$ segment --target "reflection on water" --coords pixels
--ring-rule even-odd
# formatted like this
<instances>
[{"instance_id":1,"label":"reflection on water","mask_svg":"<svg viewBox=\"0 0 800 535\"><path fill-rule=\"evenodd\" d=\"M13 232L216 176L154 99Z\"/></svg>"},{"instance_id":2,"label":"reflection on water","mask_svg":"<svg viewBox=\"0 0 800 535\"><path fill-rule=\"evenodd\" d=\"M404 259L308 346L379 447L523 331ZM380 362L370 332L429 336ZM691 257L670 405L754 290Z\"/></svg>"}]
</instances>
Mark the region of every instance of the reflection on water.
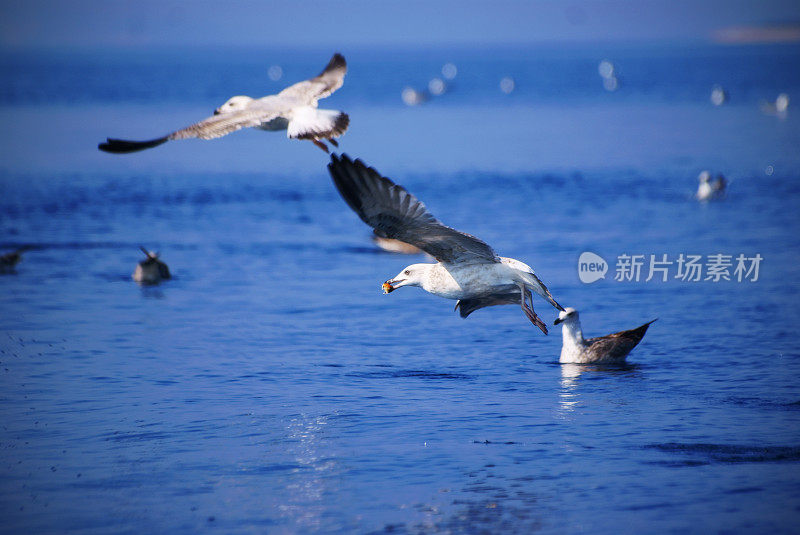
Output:
<instances>
[{"instance_id":1,"label":"reflection on water","mask_svg":"<svg viewBox=\"0 0 800 535\"><path fill-rule=\"evenodd\" d=\"M563 417L574 410L579 401L577 389L580 376L583 371L584 365L574 364L561 364L561 376L559 398L559 415Z\"/></svg>"},{"instance_id":2,"label":"reflection on water","mask_svg":"<svg viewBox=\"0 0 800 535\"><path fill-rule=\"evenodd\" d=\"M580 402L580 394L579 389L581 382L581 378L583 374L622 376L634 377L639 369L639 364L627 363L617 364L561 364L561 375L559 397L559 408L558 412L559 416L564 417L575 410Z\"/></svg>"},{"instance_id":3,"label":"reflection on water","mask_svg":"<svg viewBox=\"0 0 800 535\"><path fill-rule=\"evenodd\" d=\"M163 288L155 286L140 285L140 292L143 298L161 300L165 298L165 294Z\"/></svg>"},{"instance_id":4,"label":"reflection on water","mask_svg":"<svg viewBox=\"0 0 800 535\"><path fill-rule=\"evenodd\" d=\"M292 524L307 529L319 529L321 525L321 517L325 511L323 497L327 489L326 479L337 464L335 460L325 455L326 447L324 438L328 420L328 415L311 416L307 415L298 415L290 420L286 428L289 454L294 457L298 466L286 486L287 494L284 503L278 507L284 515L291 518Z\"/></svg>"}]
</instances>

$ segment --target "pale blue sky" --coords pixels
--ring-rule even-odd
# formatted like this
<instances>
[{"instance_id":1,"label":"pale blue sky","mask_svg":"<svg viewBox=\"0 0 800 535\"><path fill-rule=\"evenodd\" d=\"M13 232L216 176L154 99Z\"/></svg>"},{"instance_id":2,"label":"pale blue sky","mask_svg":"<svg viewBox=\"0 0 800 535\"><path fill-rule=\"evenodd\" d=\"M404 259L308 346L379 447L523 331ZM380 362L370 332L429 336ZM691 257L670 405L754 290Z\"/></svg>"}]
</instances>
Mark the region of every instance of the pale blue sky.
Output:
<instances>
[{"instance_id":1,"label":"pale blue sky","mask_svg":"<svg viewBox=\"0 0 800 535\"><path fill-rule=\"evenodd\" d=\"M221 1L138 0L71 1L3 1L0 11L0 46L49 46L234 45L292 47L387 45L391 46L538 43L542 42L672 40L706 40L715 29L737 25L800 21L800 3L796 0L590 0L584 1L538 0L524 1L502 0L381 1L371 0L312 1L306 0L278 1L237 0Z\"/></svg>"}]
</instances>

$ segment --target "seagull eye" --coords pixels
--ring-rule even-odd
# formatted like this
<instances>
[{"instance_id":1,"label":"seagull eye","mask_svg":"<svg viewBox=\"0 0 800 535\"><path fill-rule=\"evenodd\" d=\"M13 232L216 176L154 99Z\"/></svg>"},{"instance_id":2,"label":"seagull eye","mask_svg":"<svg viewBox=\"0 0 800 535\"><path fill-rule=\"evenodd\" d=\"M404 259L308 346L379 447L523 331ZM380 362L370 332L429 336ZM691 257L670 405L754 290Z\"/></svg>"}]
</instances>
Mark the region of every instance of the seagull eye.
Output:
<instances>
[{"instance_id":1,"label":"seagull eye","mask_svg":"<svg viewBox=\"0 0 800 535\"><path fill-rule=\"evenodd\" d=\"M406 275L410 275L410 270L405 270L404 273Z\"/></svg>"}]
</instances>

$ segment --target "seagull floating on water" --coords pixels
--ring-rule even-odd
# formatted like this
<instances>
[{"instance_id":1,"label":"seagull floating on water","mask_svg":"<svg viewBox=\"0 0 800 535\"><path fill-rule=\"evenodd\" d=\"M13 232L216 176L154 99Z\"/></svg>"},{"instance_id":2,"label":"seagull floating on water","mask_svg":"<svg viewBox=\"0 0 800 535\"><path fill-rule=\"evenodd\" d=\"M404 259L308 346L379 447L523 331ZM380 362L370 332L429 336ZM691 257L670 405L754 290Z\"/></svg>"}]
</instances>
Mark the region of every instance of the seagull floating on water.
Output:
<instances>
[{"instance_id":1,"label":"seagull floating on water","mask_svg":"<svg viewBox=\"0 0 800 535\"><path fill-rule=\"evenodd\" d=\"M401 94L401 98L407 106L415 106L421 104L429 99L429 96L427 92L417 90L411 87L405 87Z\"/></svg>"},{"instance_id":2,"label":"seagull floating on water","mask_svg":"<svg viewBox=\"0 0 800 535\"><path fill-rule=\"evenodd\" d=\"M775 115L782 119L786 117L790 100L788 93L780 93L774 102L762 101L760 105L762 112L769 115Z\"/></svg>"},{"instance_id":3,"label":"seagull floating on water","mask_svg":"<svg viewBox=\"0 0 800 535\"><path fill-rule=\"evenodd\" d=\"M147 258L139 263L132 275L132 279L137 282L144 284L157 284L163 280L170 279L171 275L167 265L159 259L158 253L154 253L149 251L143 247L140 247L147 257Z\"/></svg>"},{"instance_id":4,"label":"seagull floating on water","mask_svg":"<svg viewBox=\"0 0 800 535\"><path fill-rule=\"evenodd\" d=\"M156 139L145 141L130 141L110 138L97 146L100 150L112 153L130 153L158 146L168 141L189 138L211 139L220 137L243 128L251 127L271 131L287 130L288 137L292 139L308 139L327 153L329 149L322 140L328 140L333 146L339 146L335 139L346 131L349 124L349 117L344 111L317 109L317 101L328 96L342 86L347 67L344 57L337 53L332 58L321 74L314 78L294 84L277 94L256 99L246 96L234 96L214 111L213 116L187 127Z\"/></svg>"},{"instance_id":5,"label":"seagull floating on water","mask_svg":"<svg viewBox=\"0 0 800 535\"><path fill-rule=\"evenodd\" d=\"M559 317L555 320L554 325L562 324L562 333L563 343L559 362L564 364L609 363L618 363L623 362L632 349L642 340L650 324L657 320L651 321L634 329L619 332L596 338L584 339L578 312L573 308L569 307L559 313Z\"/></svg>"},{"instance_id":6,"label":"seagull floating on water","mask_svg":"<svg viewBox=\"0 0 800 535\"><path fill-rule=\"evenodd\" d=\"M493 305L518 304L531 322L547 334L547 327L532 309L533 291L559 310L563 310L529 266L518 260L498 256L491 247L479 239L444 225L429 212L425 205L404 189L359 160L352 161L346 154L339 157L333 154L328 168L335 184L343 198L362 220L373 228L378 236L400 240L417 247L438 261L434 264L428 263L412 264L382 285L384 292L389 293L403 286L417 286L432 294L457 301L456 308L464 318L476 310Z\"/></svg>"},{"instance_id":7,"label":"seagull floating on water","mask_svg":"<svg viewBox=\"0 0 800 535\"><path fill-rule=\"evenodd\" d=\"M711 103L715 106L720 106L724 104L728 101L729 97L728 93L723 87L719 85L715 85L712 89L711 93L710 98Z\"/></svg>"},{"instance_id":8,"label":"seagull floating on water","mask_svg":"<svg viewBox=\"0 0 800 535\"><path fill-rule=\"evenodd\" d=\"M5 274L13 273L15 269L16 264L20 262L21 258L21 254L26 248L21 248L14 251L4 254L0 256L0 273Z\"/></svg>"},{"instance_id":9,"label":"seagull floating on water","mask_svg":"<svg viewBox=\"0 0 800 535\"><path fill-rule=\"evenodd\" d=\"M712 181L710 172L703 170L698 177L699 185L695 196L700 201L707 201L713 199L722 197L725 193L727 182L722 174L718 174L716 178Z\"/></svg>"}]
</instances>

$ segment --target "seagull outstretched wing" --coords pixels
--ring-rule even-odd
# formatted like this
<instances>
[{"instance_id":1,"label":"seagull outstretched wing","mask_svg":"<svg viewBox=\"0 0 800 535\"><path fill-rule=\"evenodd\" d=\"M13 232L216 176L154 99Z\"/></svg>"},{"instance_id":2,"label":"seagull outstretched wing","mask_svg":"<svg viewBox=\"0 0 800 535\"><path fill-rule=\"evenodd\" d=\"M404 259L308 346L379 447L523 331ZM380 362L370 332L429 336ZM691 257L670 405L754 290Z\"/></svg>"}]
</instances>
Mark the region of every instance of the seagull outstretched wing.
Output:
<instances>
[{"instance_id":1,"label":"seagull outstretched wing","mask_svg":"<svg viewBox=\"0 0 800 535\"><path fill-rule=\"evenodd\" d=\"M279 115L279 110L271 109L261 106L254 106L245 110L210 116L204 120L156 139L145 141L133 141L108 138L106 142L98 145L99 150L112 153L128 153L158 146L170 140L174 140L191 138L212 139L220 137L243 128L254 127L271 120Z\"/></svg>"},{"instance_id":2,"label":"seagull outstretched wing","mask_svg":"<svg viewBox=\"0 0 800 535\"><path fill-rule=\"evenodd\" d=\"M347 69L347 65L344 57L340 54L336 53L322 72L317 77L294 84L281 91L277 96L294 98L302 101L307 104L316 105L317 100L327 97L342 86Z\"/></svg>"},{"instance_id":3,"label":"seagull outstretched wing","mask_svg":"<svg viewBox=\"0 0 800 535\"><path fill-rule=\"evenodd\" d=\"M414 245L443 263L455 264L495 263L500 261L493 249L482 240L444 225L436 219L420 201L402 187L382 176L373 168L367 166L360 160L353 161L345 154L338 158L334 153L328 166L329 171L337 188L344 199L363 221L372 227L379 236L396 239Z\"/></svg>"}]
</instances>

